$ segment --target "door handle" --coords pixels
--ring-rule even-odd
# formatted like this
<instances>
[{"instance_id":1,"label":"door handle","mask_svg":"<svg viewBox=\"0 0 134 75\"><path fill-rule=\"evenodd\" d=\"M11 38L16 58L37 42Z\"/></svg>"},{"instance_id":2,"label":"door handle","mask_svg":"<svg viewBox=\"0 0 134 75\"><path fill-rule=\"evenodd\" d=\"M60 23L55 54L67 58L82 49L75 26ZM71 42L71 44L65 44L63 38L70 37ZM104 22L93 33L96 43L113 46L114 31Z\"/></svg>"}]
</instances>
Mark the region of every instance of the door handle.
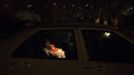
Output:
<instances>
[{"instance_id":1,"label":"door handle","mask_svg":"<svg viewBox=\"0 0 134 75\"><path fill-rule=\"evenodd\" d=\"M83 67L87 70L93 70L98 71L102 71L106 70L106 67L102 65L96 65L98 66L93 65L95 66L89 66Z\"/></svg>"},{"instance_id":2,"label":"door handle","mask_svg":"<svg viewBox=\"0 0 134 75\"><path fill-rule=\"evenodd\" d=\"M106 70L106 67L102 65L97 65L96 67L95 65L95 70L98 71L102 71Z\"/></svg>"},{"instance_id":3,"label":"door handle","mask_svg":"<svg viewBox=\"0 0 134 75\"><path fill-rule=\"evenodd\" d=\"M88 69L94 70L96 68L92 66L87 66L83 68L87 70Z\"/></svg>"},{"instance_id":4,"label":"door handle","mask_svg":"<svg viewBox=\"0 0 134 75\"><path fill-rule=\"evenodd\" d=\"M9 65L13 67L15 66L19 67L30 68L32 65L30 63L26 62L10 62L10 64Z\"/></svg>"},{"instance_id":5,"label":"door handle","mask_svg":"<svg viewBox=\"0 0 134 75\"><path fill-rule=\"evenodd\" d=\"M25 67L28 68L32 66L30 63L26 62L20 62L20 66L21 65Z\"/></svg>"}]
</instances>

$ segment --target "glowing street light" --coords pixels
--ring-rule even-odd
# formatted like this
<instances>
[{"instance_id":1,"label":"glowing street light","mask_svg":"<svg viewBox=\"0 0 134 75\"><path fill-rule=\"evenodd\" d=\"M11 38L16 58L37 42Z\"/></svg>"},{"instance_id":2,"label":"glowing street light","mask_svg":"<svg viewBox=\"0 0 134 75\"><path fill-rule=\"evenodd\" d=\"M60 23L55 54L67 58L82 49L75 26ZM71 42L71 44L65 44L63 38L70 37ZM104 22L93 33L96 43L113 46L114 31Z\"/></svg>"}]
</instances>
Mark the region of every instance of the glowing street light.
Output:
<instances>
[{"instance_id":1,"label":"glowing street light","mask_svg":"<svg viewBox=\"0 0 134 75\"><path fill-rule=\"evenodd\" d=\"M100 11L102 11L101 7L99 10Z\"/></svg>"},{"instance_id":2,"label":"glowing street light","mask_svg":"<svg viewBox=\"0 0 134 75\"><path fill-rule=\"evenodd\" d=\"M130 7L131 11L133 8L134 7Z\"/></svg>"},{"instance_id":3,"label":"glowing street light","mask_svg":"<svg viewBox=\"0 0 134 75\"><path fill-rule=\"evenodd\" d=\"M5 4L5 7L8 7L8 4Z\"/></svg>"},{"instance_id":4,"label":"glowing street light","mask_svg":"<svg viewBox=\"0 0 134 75\"><path fill-rule=\"evenodd\" d=\"M53 4L55 8L57 4L54 2Z\"/></svg>"},{"instance_id":5,"label":"glowing street light","mask_svg":"<svg viewBox=\"0 0 134 75\"><path fill-rule=\"evenodd\" d=\"M65 4L63 7L64 8L66 8Z\"/></svg>"},{"instance_id":6,"label":"glowing street light","mask_svg":"<svg viewBox=\"0 0 134 75\"><path fill-rule=\"evenodd\" d=\"M32 4L30 4L27 6L28 8L32 7Z\"/></svg>"},{"instance_id":7,"label":"glowing street light","mask_svg":"<svg viewBox=\"0 0 134 75\"><path fill-rule=\"evenodd\" d=\"M72 5L73 9L75 6L73 3Z\"/></svg>"},{"instance_id":8,"label":"glowing street light","mask_svg":"<svg viewBox=\"0 0 134 75\"><path fill-rule=\"evenodd\" d=\"M94 7L92 6L89 8L94 9Z\"/></svg>"}]
</instances>

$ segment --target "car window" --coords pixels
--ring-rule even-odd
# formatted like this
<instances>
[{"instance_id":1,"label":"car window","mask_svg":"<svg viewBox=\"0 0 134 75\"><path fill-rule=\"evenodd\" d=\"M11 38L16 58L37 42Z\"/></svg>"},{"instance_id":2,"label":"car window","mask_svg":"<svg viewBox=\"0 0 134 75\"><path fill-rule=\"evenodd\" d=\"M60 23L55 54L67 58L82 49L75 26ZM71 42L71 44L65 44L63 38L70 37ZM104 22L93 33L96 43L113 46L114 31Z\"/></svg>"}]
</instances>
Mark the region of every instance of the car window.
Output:
<instances>
[{"instance_id":1,"label":"car window","mask_svg":"<svg viewBox=\"0 0 134 75\"><path fill-rule=\"evenodd\" d=\"M75 46L74 32L71 30L44 30L40 31L36 33L26 41L23 43L17 48L13 51L12 56L13 57L24 57L28 58L26 57L37 58L42 58L51 59L64 58L72 60L74 60L78 58L77 53L76 44Z\"/></svg>"},{"instance_id":2,"label":"car window","mask_svg":"<svg viewBox=\"0 0 134 75\"><path fill-rule=\"evenodd\" d=\"M104 31L95 31L83 30L82 33L86 49L90 61L105 61L120 62L134 62L134 46L125 39L116 34L112 32Z\"/></svg>"}]
</instances>

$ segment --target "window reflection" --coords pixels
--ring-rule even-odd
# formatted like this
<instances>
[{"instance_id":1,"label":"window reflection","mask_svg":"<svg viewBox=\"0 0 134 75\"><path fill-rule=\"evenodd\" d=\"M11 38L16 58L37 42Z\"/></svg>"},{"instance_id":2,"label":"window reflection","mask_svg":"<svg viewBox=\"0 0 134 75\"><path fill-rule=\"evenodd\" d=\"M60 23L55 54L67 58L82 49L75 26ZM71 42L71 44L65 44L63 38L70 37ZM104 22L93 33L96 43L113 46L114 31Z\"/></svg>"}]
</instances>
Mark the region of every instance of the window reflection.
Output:
<instances>
[{"instance_id":1,"label":"window reflection","mask_svg":"<svg viewBox=\"0 0 134 75\"><path fill-rule=\"evenodd\" d=\"M104 36L108 38L112 35L111 34L110 32L104 32Z\"/></svg>"},{"instance_id":2,"label":"window reflection","mask_svg":"<svg viewBox=\"0 0 134 75\"><path fill-rule=\"evenodd\" d=\"M87 53L89 56L89 60L92 61L104 61L119 62L134 62L134 45L125 39L118 35L112 32L102 31L94 31L83 30L82 32L83 36L83 40L84 40ZM107 37L108 39L105 38ZM111 36L112 34L112 38Z\"/></svg>"}]
</instances>

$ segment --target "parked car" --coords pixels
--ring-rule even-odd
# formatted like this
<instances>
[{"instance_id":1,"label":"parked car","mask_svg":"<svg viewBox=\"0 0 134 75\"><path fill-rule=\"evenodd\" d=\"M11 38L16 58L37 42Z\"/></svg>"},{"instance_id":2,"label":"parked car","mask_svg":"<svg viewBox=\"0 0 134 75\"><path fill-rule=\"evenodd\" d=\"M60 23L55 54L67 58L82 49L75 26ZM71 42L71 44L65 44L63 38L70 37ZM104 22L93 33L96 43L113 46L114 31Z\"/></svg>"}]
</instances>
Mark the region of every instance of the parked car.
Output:
<instances>
[{"instance_id":1,"label":"parked car","mask_svg":"<svg viewBox=\"0 0 134 75\"><path fill-rule=\"evenodd\" d=\"M0 75L52 75L134 75L134 42L119 32L118 32L114 30L105 28L85 27L46 27L44 28L28 28L9 38L0 43ZM57 46L57 47L62 49L65 53L66 57L65 59L47 57L43 51L42 50L44 39L48 40Z\"/></svg>"}]
</instances>

